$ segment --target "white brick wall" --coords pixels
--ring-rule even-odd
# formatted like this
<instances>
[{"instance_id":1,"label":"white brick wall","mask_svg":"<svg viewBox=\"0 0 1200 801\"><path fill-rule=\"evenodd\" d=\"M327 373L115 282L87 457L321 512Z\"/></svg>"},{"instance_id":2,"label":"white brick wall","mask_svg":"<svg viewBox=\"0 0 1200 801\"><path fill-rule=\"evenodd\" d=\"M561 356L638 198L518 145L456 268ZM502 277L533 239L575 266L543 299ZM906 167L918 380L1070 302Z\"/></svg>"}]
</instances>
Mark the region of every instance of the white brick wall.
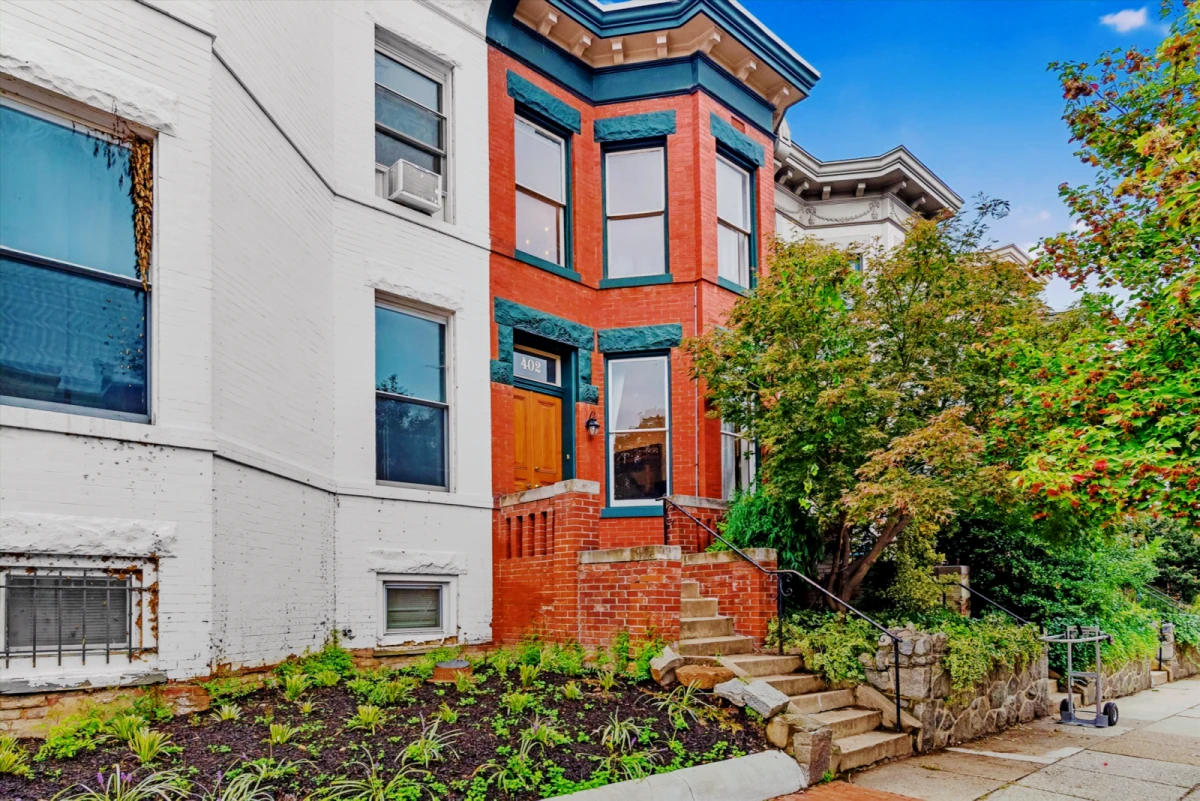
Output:
<instances>
[{"instance_id":1,"label":"white brick wall","mask_svg":"<svg viewBox=\"0 0 1200 801\"><path fill-rule=\"evenodd\" d=\"M436 5L419 0L316 0L299 5L230 0L53 2L0 0L0 75L5 89L110 112L156 128L156 227L152 330L152 426L0 406L0 538L5 512L171 522L179 533L177 551L161 566L159 655L151 661L174 677L204 674L217 665L262 665L319 645L334 626L353 631L353 646L372 647L381 612L371 552L465 552L467 572L457 576L457 635L474 642L490 637L490 434L485 2L462 0ZM435 306L451 316L452 492L445 493L377 486L374 475L373 306L379 292ZM452 65L452 221L437 221L373 196L373 52L377 25ZM68 679L66 672L39 664L39 679Z\"/></svg>"}]
</instances>

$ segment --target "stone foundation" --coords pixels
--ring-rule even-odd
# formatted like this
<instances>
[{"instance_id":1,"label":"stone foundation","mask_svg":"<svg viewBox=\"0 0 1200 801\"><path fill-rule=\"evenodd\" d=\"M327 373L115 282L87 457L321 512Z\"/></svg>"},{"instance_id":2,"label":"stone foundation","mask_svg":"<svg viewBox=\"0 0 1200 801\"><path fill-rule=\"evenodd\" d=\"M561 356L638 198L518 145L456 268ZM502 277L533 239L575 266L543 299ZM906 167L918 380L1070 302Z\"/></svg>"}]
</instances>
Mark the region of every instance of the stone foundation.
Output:
<instances>
[{"instance_id":1,"label":"stone foundation","mask_svg":"<svg viewBox=\"0 0 1200 801\"><path fill-rule=\"evenodd\" d=\"M971 691L957 695L952 694L950 673L945 663L947 639L945 634L920 633L907 628L892 631L900 637L900 689L902 710L921 723L914 728L915 751L922 752L955 745L1003 730L1018 723L1031 721L1049 714L1049 685L1046 653L1033 664L1022 666L1020 670L999 669ZM868 681L879 690L894 697L894 654L891 638L881 636L877 653L862 657Z\"/></svg>"},{"instance_id":2,"label":"stone foundation","mask_svg":"<svg viewBox=\"0 0 1200 801\"><path fill-rule=\"evenodd\" d=\"M63 719L92 707L102 707L118 703L130 703L142 693L157 693L177 716L208 711L210 701L208 693L201 687L192 683L180 682L154 686L148 689L136 688L114 688L0 695L0 731L19 737L45 738L49 730Z\"/></svg>"}]
</instances>

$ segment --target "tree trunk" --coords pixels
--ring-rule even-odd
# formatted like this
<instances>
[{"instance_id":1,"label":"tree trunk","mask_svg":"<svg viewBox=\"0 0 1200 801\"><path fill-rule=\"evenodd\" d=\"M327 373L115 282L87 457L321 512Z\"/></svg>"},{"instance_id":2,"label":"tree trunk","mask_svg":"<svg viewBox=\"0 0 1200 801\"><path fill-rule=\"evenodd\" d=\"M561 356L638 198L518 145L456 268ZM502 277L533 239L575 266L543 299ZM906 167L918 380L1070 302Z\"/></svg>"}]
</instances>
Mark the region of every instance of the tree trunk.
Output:
<instances>
[{"instance_id":1,"label":"tree trunk","mask_svg":"<svg viewBox=\"0 0 1200 801\"><path fill-rule=\"evenodd\" d=\"M859 558L852 565L848 565L841 575L841 579L838 583L836 594L847 601L858 591L867 574L887 547L904 531L911 520L907 515L890 522L880 534L868 553Z\"/></svg>"}]
</instances>

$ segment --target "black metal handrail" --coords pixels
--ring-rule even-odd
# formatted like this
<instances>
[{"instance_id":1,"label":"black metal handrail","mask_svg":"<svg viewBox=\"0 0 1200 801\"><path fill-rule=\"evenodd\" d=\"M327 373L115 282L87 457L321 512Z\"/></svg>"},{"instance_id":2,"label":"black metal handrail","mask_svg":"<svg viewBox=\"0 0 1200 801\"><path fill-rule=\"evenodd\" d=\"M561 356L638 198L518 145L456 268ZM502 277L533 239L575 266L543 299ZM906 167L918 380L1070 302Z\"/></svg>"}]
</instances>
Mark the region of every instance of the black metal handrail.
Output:
<instances>
[{"instance_id":1,"label":"black metal handrail","mask_svg":"<svg viewBox=\"0 0 1200 801\"><path fill-rule=\"evenodd\" d=\"M1193 614L1188 607L1177 599L1162 591L1150 585L1145 585L1134 592L1140 594L1144 592L1153 600L1160 603L1165 603L1174 609L1174 611L1187 615Z\"/></svg>"},{"instance_id":2,"label":"black metal handrail","mask_svg":"<svg viewBox=\"0 0 1200 801\"><path fill-rule=\"evenodd\" d=\"M1018 615L997 602L966 584L955 581L945 581L941 583L943 587L942 594L943 606L945 606L946 597L945 592L945 588L951 586L956 586L965 590L972 595L980 598L1022 624L1025 625L1037 626L1038 625Z\"/></svg>"},{"instance_id":3,"label":"black metal handrail","mask_svg":"<svg viewBox=\"0 0 1200 801\"><path fill-rule=\"evenodd\" d=\"M763 574L775 576L777 583L777 611L779 646L780 656L784 655L784 596L790 594L784 590L783 575L794 575L827 597L859 617L891 639L893 648L895 703L895 730L902 733L900 686L900 638L881 624L832 593L811 579L795 570L766 568L736 546L725 539L715 530L699 520L684 508L668 497L662 497L663 504L669 504L707 532L724 545ZM669 544L669 515L664 507L664 544Z\"/></svg>"}]
</instances>

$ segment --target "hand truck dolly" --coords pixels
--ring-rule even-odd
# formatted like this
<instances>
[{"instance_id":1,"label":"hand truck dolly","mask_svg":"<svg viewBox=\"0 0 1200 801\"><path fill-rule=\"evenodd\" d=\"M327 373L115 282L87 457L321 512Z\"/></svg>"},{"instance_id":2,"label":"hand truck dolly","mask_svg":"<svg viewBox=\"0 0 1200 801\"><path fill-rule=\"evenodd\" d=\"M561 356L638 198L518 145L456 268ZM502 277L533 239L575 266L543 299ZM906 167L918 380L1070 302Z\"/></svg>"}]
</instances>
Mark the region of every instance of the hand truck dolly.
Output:
<instances>
[{"instance_id":1,"label":"hand truck dolly","mask_svg":"<svg viewBox=\"0 0 1200 801\"><path fill-rule=\"evenodd\" d=\"M1104 633L1099 627L1084 627L1077 625L1068 627L1064 634L1043 636L1040 640L1052 644L1065 644L1067 648L1067 669L1065 678L1068 696L1060 703L1060 724L1104 728L1117 725L1119 713L1116 703L1110 701L1101 707L1103 696L1103 676L1101 656L1101 644L1107 642L1112 643L1112 635ZM1098 712L1092 715L1081 715L1076 711L1074 701L1074 683L1077 678L1095 680L1095 705ZM1074 671L1073 666L1073 645L1095 643L1095 671Z\"/></svg>"}]
</instances>

